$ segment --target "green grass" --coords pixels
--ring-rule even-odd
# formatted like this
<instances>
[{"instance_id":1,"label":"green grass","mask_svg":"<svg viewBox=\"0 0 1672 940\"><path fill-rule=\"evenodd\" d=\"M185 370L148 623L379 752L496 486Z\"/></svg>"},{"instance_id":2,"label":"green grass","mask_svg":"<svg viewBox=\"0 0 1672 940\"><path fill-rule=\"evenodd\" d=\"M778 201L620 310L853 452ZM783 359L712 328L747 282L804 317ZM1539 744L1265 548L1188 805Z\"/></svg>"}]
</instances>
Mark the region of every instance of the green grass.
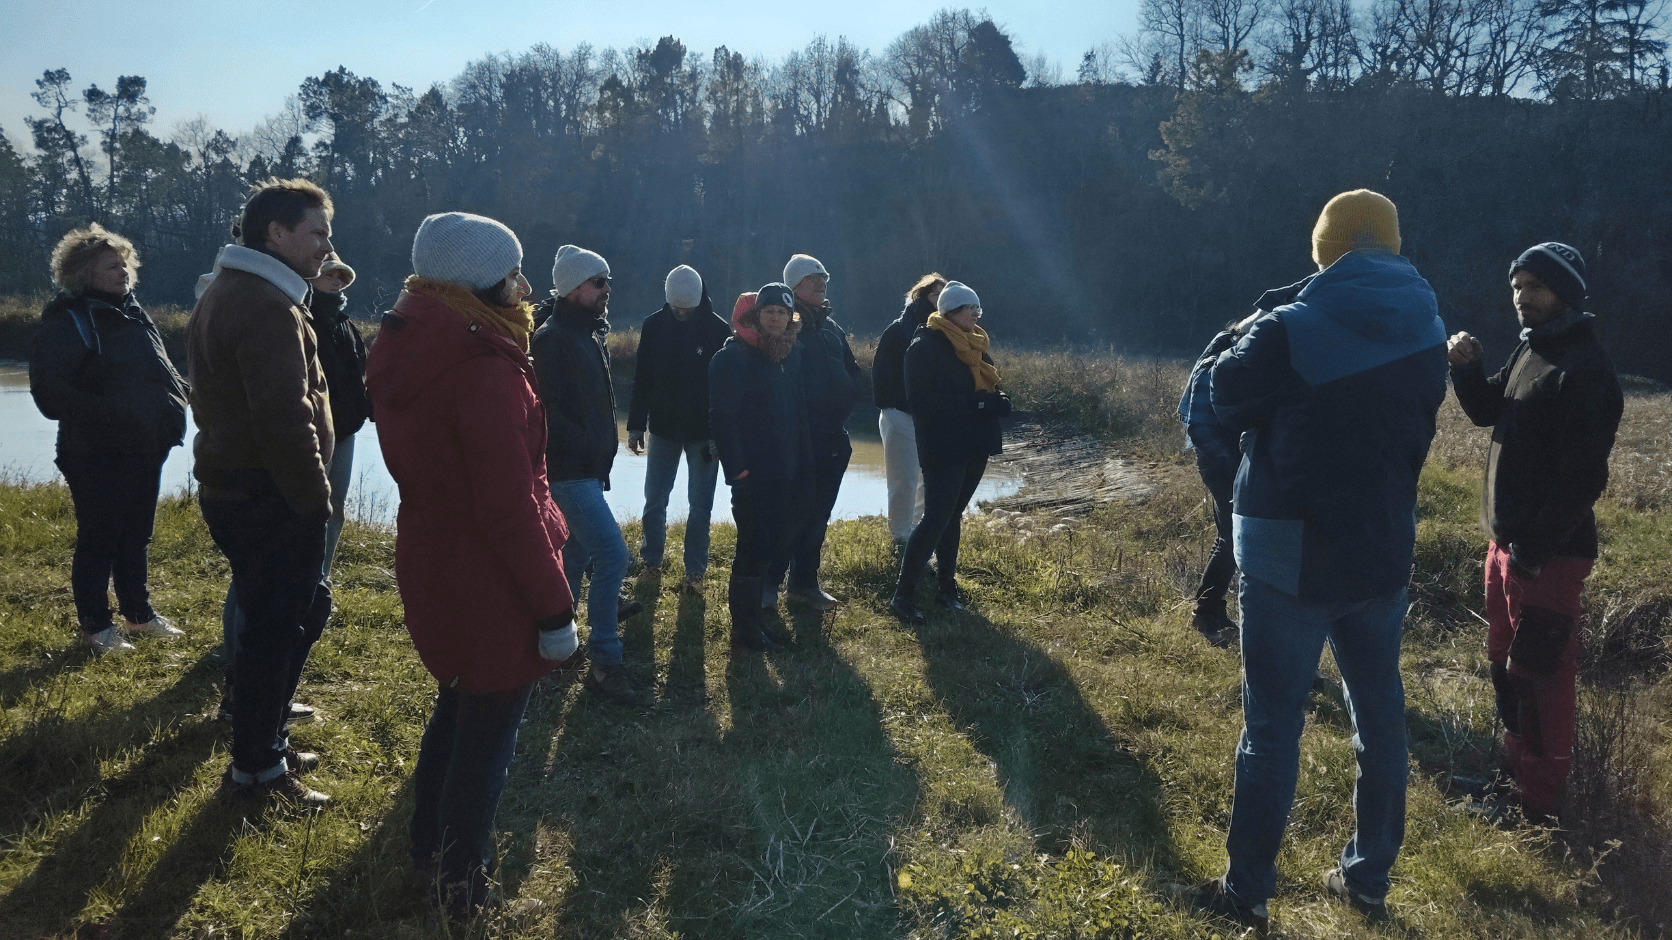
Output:
<instances>
[{"instance_id":1,"label":"green grass","mask_svg":"<svg viewBox=\"0 0 1672 940\"><path fill-rule=\"evenodd\" d=\"M246 824L213 799L229 736L211 714L218 699L218 611L227 571L190 502L165 500L151 559L156 603L191 633L181 644L144 643L134 655L93 661L75 647L67 578L74 517L62 486L0 486L0 793L0 934L10 937L442 937L484 932L507 937L1194 937L1231 929L1167 905L1162 885L1214 876L1222 866L1239 712L1237 660L1198 642L1181 602L1211 529L1188 474L1163 470L1161 493L1145 506L1107 508L1087 525L1018 542L1012 529L974 522L966 528L963 574L974 612L904 629L881 610L893 573L886 530L876 518L835 524L826 553L827 584L851 601L826 619L791 617L798 649L766 658L731 656L725 643L724 572L733 532L717 527L708 598L672 594L677 569L634 588L650 609L625 625L630 662L654 699L641 710L602 705L567 683L541 687L529 711L499 816L502 881L511 895L544 901L540 911L487 925L432 925L404 854L412 766L433 690L402 630L389 531L350 523L338 561L340 613L313 655L302 693L327 719L296 731L299 743L326 756L310 779L336 799L317 817L280 810ZM1436 467L1425 476L1419 602L1407 643L1414 765L1407 844L1395 874L1393 923L1373 928L1321 896L1316 880L1350 832L1350 724L1338 696L1319 696L1311 713L1275 912L1284 936L1596 937L1633 935L1632 909L1581 843L1485 827L1447 806L1440 790L1449 770L1480 766L1493 731L1478 628L1461 606L1479 603L1472 475ZM1665 564L1667 518L1610 515L1610 530L1630 531L1618 560ZM1664 823L1663 781L1645 781L1643 818ZM1616 572L1612 541L1597 583L1632 581ZM1664 761L1665 739L1651 734L1648 757Z\"/></svg>"}]
</instances>

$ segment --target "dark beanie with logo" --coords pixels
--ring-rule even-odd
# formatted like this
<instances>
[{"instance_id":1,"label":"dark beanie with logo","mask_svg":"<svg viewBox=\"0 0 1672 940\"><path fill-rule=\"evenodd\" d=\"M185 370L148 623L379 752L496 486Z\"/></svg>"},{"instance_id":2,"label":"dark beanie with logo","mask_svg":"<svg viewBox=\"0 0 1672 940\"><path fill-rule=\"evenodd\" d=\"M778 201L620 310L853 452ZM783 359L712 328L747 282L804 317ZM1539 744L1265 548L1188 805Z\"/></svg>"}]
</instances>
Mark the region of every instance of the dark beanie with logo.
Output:
<instances>
[{"instance_id":1,"label":"dark beanie with logo","mask_svg":"<svg viewBox=\"0 0 1672 940\"><path fill-rule=\"evenodd\" d=\"M1509 269L1512 280L1517 271L1525 270L1534 275L1571 308L1582 311L1587 294L1586 267L1581 254L1571 246L1556 242L1545 242L1529 248L1518 257Z\"/></svg>"}]
</instances>

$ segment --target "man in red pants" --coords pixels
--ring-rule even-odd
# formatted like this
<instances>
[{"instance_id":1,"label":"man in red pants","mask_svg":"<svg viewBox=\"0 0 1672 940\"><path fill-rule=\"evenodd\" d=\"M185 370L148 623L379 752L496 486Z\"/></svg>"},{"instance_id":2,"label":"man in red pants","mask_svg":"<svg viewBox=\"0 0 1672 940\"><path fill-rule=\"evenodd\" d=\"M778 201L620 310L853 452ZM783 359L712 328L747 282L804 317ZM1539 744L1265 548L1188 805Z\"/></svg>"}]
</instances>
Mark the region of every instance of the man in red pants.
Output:
<instances>
[{"instance_id":1,"label":"man in red pants","mask_svg":"<svg viewBox=\"0 0 1672 940\"><path fill-rule=\"evenodd\" d=\"M1493 428L1482 501L1482 521L1490 536L1485 575L1488 650L1499 715L1504 724L1505 769L1514 786L1488 797L1482 808L1493 820L1507 819L1514 808L1530 823L1555 824L1570 763L1574 733L1582 587L1598 553L1593 505L1607 484L1608 460L1623 408L1622 392L1610 360L1593 333L1592 315L1582 312L1586 291L1584 262L1575 248L1549 241L1528 249L1512 265L1509 276L1523 340L1495 377L1484 374L1481 343L1465 332L1448 341L1448 356L1456 398L1475 425Z\"/></svg>"}]
</instances>

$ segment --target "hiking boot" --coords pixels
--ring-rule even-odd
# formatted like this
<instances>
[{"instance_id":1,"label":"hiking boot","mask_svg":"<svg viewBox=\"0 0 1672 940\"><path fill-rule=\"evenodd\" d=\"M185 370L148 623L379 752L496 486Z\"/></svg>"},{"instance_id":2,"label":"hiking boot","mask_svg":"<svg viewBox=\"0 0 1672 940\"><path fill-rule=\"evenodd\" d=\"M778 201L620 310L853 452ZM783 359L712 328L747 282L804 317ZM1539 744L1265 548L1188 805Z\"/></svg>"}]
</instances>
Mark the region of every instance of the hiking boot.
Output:
<instances>
[{"instance_id":1,"label":"hiking boot","mask_svg":"<svg viewBox=\"0 0 1672 940\"><path fill-rule=\"evenodd\" d=\"M131 651L136 648L124 638L115 625L98 632L81 631L80 642L91 648L96 656L102 656L109 653L121 653Z\"/></svg>"},{"instance_id":2,"label":"hiking boot","mask_svg":"<svg viewBox=\"0 0 1672 940\"><path fill-rule=\"evenodd\" d=\"M920 626L926 623L926 617L908 600L897 596L890 600L888 607L889 612L903 623L910 626Z\"/></svg>"},{"instance_id":3,"label":"hiking boot","mask_svg":"<svg viewBox=\"0 0 1672 940\"><path fill-rule=\"evenodd\" d=\"M309 787L300 780L296 770L291 769L269 780L245 782L235 781L230 766L222 777L221 800L231 804L248 804L269 797L292 804L304 809L320 809L330 802L330 795Z\"/></svg>"},{"instance_id":4,"label":"hiking boot","mask_svg":"<svg viewBox=\"0 0 1672 940\"><path fill-rule=\"evenodd\" d=\"M289 704L284 726L288 729L294 725L312 721L316 716L316 708L294 701ZM215 714L218 720L230 723L234 720L233 701L230 694L225 694Z\"/></svg>"},{"instance_id":5,"label":"hiking boot","mask_svg":"<svg viewBox=\"0 0 1672 940\"><path fill-rule=\"evenodd\" d=\"M185 632L175 627L171 621L159 614L155 614L151 619L143 623L137 623L127 620L123 631L130 635L141 634L167 639L173 639L185 636Z\"/></svg>"},{"instance_id":6,"label":"hiking boot","mask_svg":"<svg viewBox=\"0 0 1672 940\"><path fill-rule=\"evenodd\" d=\"M1388 912L1385 899L1373 898L1355 891L1347 884L1344 873L1339 866L1324 872L1324 885L1326 894L1346 903L1368 919L1375 920L1386 919Z\"/></svg>"},{"instance_id":7,"label":"hiking boot","mask_svg":"<svg viewBox=\"0 0 1672 940\"><path fill-rule=\"evenodd\" d=\"M966 607L962 600L961 593L955 584L950 585L942 585L937 589L936 601L939 606L954 611L965 611Z\"/></svg>"},{"instance_id":8,"label":"hiking boot","mask_svg":"<svg viewBox=\"0 0 1672 940\"><path fill-rule=\"evenodd\" d=\"M620 663L609 665L593 662L583 678L583 684L587 689L613 703L623 705L633 705L637 703L637 694L633 687L625 665Z\"/></svg>"},{"instance_id":9,"label":"hiking boot","mask_svg":"<svg viewBox=\"0 0 1672 940\"><path fill-rule=\"evenodd\" d=\"M762 628L767 616L763 609L754 605L753 599L761 595L761 578L735 577L728 582L728 609L731 620L731 645L737 649L752 652L769 652L778 646Z\"/></svg>"},{"instance_id":10,"label":"hiking boot","mask_svg":"<svg viewBox=\"0 0 1672 940\"><path fill-rule=\"evenodd\" d=\"M703 577L687 577L680 582L678 590L681 592L699 596L705 594L705 583Z\"/></svg>"},{"instance_id":11,"label":"hiking boot","mask_svg":"<svg viewBox=\"0 0 1672 940\"><path fill-rule=\"evenodd\" d=\"M617 611L618 623L624 621L643 611L643 604L635 598L629 595L622 595L619 600L618 613Z\"/></svg>"},{"instance_id":12,"label":"hiking boot","mask_svg":"<svg viewBox=\"0 0 1672 940\"><path fill-rule=\"evenodd\" d=\"M806 588L792 588L787 593L787 600L802 604L819 611L825 611L835 608L840 602L837 598L827 593L817 586Z\"/></svg>"},{"instance_id":13,"label":"hiking boot","mask_svg":"<svg viewBox=\"0 0 1672 940\"><path fill-rule=\"evenodd\" d=\"M317 752L301 751L291 746L287 746L284 753L286 764L290 771L298 774L312 770L319 764L321 759Z\"/></svg>"},{"instance_id":14,"label":"hiking boot","mask_svg":"<svg viewBox=\"0 0 1672 940\"><path fill-rule=\"evenodd\" d=\"M1215 648L1227 648L1236 637L1239 629L1237 624L1229 618L1222 607L1215 608L1198 606L1193 617L1192 626L1200 634Z\"/></svg>"},{"instance_id":15,"label":"hiking boot","mask_svg":"<svg viewBox=\"0 0 1672 940\"><path fill-rule=\"evenodd\" d=\"M1245 926L1253 928L1259 936L1265 936L1269 930L1270 920L1266 903L1250 904L1239 899L1224 887L1222 879L1216 879L1194 887L1170 883L1166 888L1181 904L1204 913L1229 919Z\"/></svg>"}]
</instances>

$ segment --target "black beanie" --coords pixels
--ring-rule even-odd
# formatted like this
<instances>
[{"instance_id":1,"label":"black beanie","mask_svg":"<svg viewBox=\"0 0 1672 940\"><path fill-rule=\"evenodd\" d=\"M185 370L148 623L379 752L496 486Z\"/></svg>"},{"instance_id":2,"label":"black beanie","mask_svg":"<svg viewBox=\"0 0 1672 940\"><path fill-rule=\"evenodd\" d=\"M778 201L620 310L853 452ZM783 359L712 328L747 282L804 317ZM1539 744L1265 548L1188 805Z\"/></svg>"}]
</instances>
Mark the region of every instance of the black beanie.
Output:
<instances>
[{"instance_id":1,"label":"black beanie","mask_svg":"<svg viewBox=\"0 0 1672 940\"><path fill-rule=\"evenodd\" d=\"M757 310L769 305L780 305L793 312L795 308L794 294L788 286L780 282L773 282L761 287L757 293L755 306Z\"/></svg>"},{"instance_id":2,"label":"black beanie","mask_svg":"<svg viewBox=\"0 0 1672 940\"><path fill-rule=\"evenodd\" d=\"M1556 242L1546 242L1531 247L1521 254L1511 266L1510 278L1519 270L1525 269L1542 281L1560 299L1576 310L1582 310L1587 293L1585 262L1579 252L1571 246Z\"/></svg>"}]
</instances>

